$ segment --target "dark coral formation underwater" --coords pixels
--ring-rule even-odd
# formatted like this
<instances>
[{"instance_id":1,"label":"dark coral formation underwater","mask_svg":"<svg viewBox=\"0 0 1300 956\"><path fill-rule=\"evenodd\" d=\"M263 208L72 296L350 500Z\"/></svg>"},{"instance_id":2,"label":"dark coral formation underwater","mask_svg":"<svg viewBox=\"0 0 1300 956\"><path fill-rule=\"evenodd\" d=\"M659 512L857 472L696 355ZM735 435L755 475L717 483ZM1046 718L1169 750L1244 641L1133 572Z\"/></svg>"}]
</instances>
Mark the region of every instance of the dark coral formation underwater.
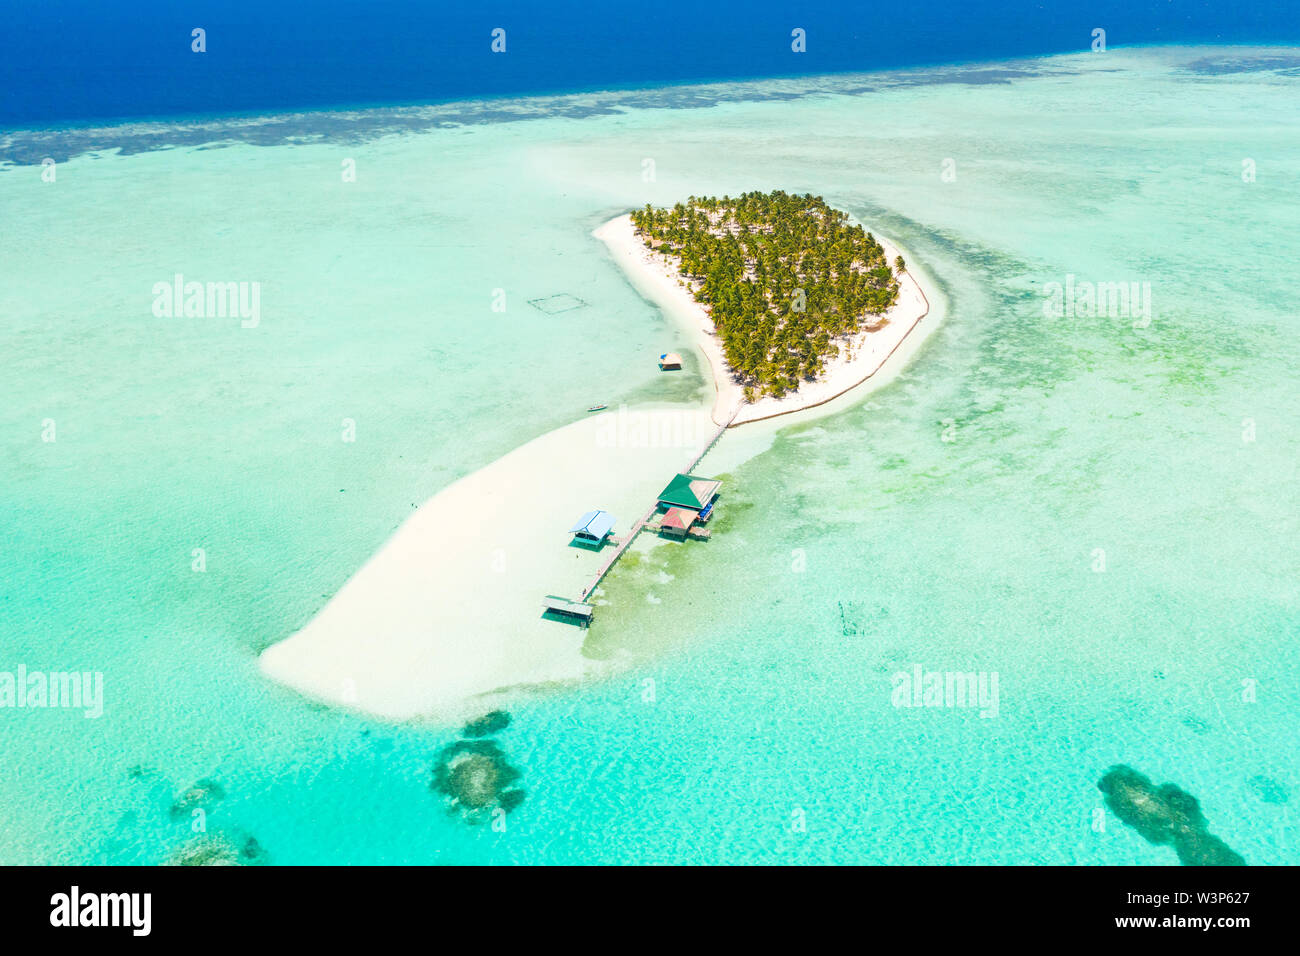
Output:
<instances>
[{"instance_id":1,"label":"dark coral formation underwater","mask_svg":"<svg viewBox=\"0 0 1300 956\"><path fill-rule=\"evenodd\" d=\"M481 717L467 723L462 730L462 736L468 738L479 738L492 736L506 729L510 723L510 715L504 711L494 710Z\"/></svg>"},{"instance_id":2,"label":"dark coral formation underwater","mask_svg":"<svg viewBox=\"0 0 1300 956\"><path fill-rule=\"evenodd\" d=\"M482 739L505 729L509 724L509 715L500 711L494 711L467 724L461 733L464 738L443 749L435 764L431 788L447 798L449 810L460 813L469 823L481 823L494 816L497 811L509 812L521 805L525 797L525 791L516 785L522 774L509 763L503 750L494 740Z\"/></svg>"},{"instance_id":3,"label":"dark coral formation underwater","mask_svg":"<svg viewBox=\"0 0 1300 956\"><path fill-rule=\"evenodd\" d=\"M231 835L214 833L199 835L177 848L165 865L170 866L225 866L258 865L266 862L266 854L256 839L243 834Z\"/></svg>"},{"instance_id":4,"label":"dark coral formation underwater","mask_svg":"<svg viewBox=\"0 0 1300 956\"><path fill-rule=\"evenodd\" d=\"M214 777L201 778L182 789L160 771L143 765L128 768L127 777L142 784L146 790L141 804L123 814L119 823L119 842L124 853L130 844L146 841L153 852L167 853L164 866L230 866L263 865L268 862L267 852L255 837L228 820L209 830L209 819L214 815L225 817L230 814L219 806L227 795L225 787ZM177 836L181 826L185 829L186 836Z\"/></svg>"},{"instance_id":5,"label":"dark coral formation underwater","mask_svg":"<svg viewBox=\"0 0 1300 956\"><path fill-rule=\"evenodd\" d=\"M213 803L224 799L226 793L219 783L214 780L205 778L197 781L188 789L174 800L169 810L169 814L173 820L191 817L194 809L210 810Z\"/></svg>"},{"instance_id":6,"label":"dark coral formation underwater","mask_svg":"<svg viewBox=\"0 0 1300 956\"><path fill-rule=\"evenodd\" d=\"M1123 822L1134 829L1151 844L1173 846L1182 865L1245 865L1245 859L1208 831L1208 826L1196 798L1171 783L1155 786L1150 779L1127 765L1117 765L1110 768L1097 784L1105 797L1106 806Z\"/></svg>"}]
</instances>

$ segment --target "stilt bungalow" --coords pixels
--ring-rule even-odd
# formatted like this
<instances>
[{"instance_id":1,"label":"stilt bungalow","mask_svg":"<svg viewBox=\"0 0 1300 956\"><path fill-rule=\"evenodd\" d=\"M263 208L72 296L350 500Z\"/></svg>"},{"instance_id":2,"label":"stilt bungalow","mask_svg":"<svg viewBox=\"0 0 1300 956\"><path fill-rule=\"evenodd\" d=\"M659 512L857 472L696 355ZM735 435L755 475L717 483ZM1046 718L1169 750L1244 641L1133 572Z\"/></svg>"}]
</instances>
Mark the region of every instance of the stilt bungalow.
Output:
<instances>
[{"instance_id":1,"label":"stilt bungalow","mask_svg":"<svg viewBox=\"0 0 1300 956\"><path fill-rule=\"evenodd\" d=\"M600 546L611 533L614 525L614 518L609 512L602 510L592 510L581 516L578 520L569 530L575 542L590 546Z\"/></svg>"},{"instance_id":2,"label":"stilt bungalow","mask_svg":"<svg viewBox=\"0 0 1300 956\"><path fill-rule=\"evenodd\" d=\"M662 535L673 538L684 539L697 519L697 513L688 509L674 507L669 509L660 520L659 530Z\"/></svg>"},{"instance_id":3,"label":"stilt bungalow","mask_svg":"<svg viewBox=\"0 0 1300 956\"><path fill-rule=\"evenodd\" d=\"M721 481L688 474L678 473L658 496L658 504L661 509L682 508L698 513L712 510L712 505L720 489Z\"/></svg>"}]
</instances>

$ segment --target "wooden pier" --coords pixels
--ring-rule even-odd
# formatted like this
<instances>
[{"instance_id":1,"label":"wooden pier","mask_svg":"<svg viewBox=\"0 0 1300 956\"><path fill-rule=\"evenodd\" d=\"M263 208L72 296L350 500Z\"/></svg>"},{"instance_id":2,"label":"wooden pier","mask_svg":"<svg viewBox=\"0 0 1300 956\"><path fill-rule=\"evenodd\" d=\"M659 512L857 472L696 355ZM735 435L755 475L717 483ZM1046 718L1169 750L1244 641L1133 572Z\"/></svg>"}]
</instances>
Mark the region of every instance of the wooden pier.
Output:
<instances>
[{"instance_id":1,"label":"wooden pier","mask_svg":"<svg viewBox=\"0 0 1300 956\"><path fill-rule=\"evenodd\" d=\"M639 520L634 523L613 552L605 561L594 576L580 593L579 602L584 602L597 587L612 567L632 543L641 531L645 529L658 510L657 500ZM741 402L726 420L717 429L701 449L683 470L689 475L731 425L745 404Z\"/></svg>"},{"instance_id":2,"label":"wooden pier","mask_svg":"<svg viewBox=\"0 0 1300 956\"><path fill-rule=\"evenodd\" d=\"M579 602L585 602L614 564L630 545L640 532L650 520L657 510L657 501L639 520L632 525L627 534L618 545L612 554L608 557L588 584L580 593Z\"/></svg>"},{"instance_id":3,"label":"wooden pier","mask_svg":"<svg viewBox=\"0 0 1300 956\"><path fill-rule=\"evenodd\" d=\"M735 408L730 416L720 426L699 452L688 464L683 471L687 474L692 473L698 464L717 442L725 431L729 428L744 406L743 401Z\"/></svg>"}]
</instances>

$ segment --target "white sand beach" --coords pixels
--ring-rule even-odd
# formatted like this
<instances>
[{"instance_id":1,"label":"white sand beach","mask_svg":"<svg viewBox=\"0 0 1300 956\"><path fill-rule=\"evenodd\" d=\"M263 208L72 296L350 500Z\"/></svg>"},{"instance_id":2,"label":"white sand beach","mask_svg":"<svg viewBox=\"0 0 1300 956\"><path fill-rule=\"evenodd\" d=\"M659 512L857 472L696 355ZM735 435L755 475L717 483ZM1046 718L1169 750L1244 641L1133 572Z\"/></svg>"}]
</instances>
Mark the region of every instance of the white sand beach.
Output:
<instances>
[{"instance_id":1,"label":"white sand beach","mask_svg":"<svg viewBox=\"0 0 1300 956\"><path fill-rule=\"evenodd\" d=\"M390 720L453 723L482 713L505 695L547 685L576 683L611 669L582 656L586 632L578 626L542 618L542 599L550 593L575 600L614 547L598 552L571 546L567 529L586 511L598 508L613 512L616 535L626 533L674 473L684 466L741 403L741 387L731 380L706 311L684 287L674 269L646 249L624 215L596 230L634 286L685 327L707 359L717 387L712 406L625 407L585 417L534 440L439 492L417 510L305 627L261 654L263 673L313 699ZM766 399L742 409L736 424L802 412L807 418L831 413L895 376L929 331L921 322L930 309L928 299L910 273L903 277L900 299L881 330L859 336L851 354L833 362L824 378L781 400ZM706 473L733 466L762 450L785 420L754 430L753 440L724 442L700 470ZM880 239L892 261L898 250Z\"/></svg>"},{"instance_id":2,"label":"white sand beach","mask_svg":"<svg viewBox=\"0 0 1300 956\"><path fill-rule=\"evenodd\" d=\"M888 364L902 365L913 351L900 348L929 312L931 304L917 279L908 271L901 276L898 302L884 315L885 324L874 331L860 333L841 345L841 354L829 363L822 377L779 399L768 396L741 409L732 424L736 425L789 414L825 404L874 380ZM670 259L649 249L637 234L630 215L622 215L602 225L592 234L606 243L616 261L639 291L680 323L706 358L713 375L716 395L711 414L714 421L722 424L742 402L742 386L732 378L706 307L694 300L693 292ZM891 265L900 251L885 239L876 235Z\"/></svg>"},{"instance_id":3,"label":"white sand beach","mask_svg":"<svg viewBox=\"0 0 1300 956\"><path fill-rule=\"evenodd\" d=\"M580 653L587 632L577 626L542 618L542 598L550 593L575 599L613 547L607 544L602 554L569 545L568 528L586 511L602 507L616 516L615 535L625 533L676 471L683 467L714 430L704 409L676 406L654 409L619 409L586 417L536 439L444 489L419 508L303 629L263 652L262 672L314 699L392 720L425 718L450 723L483 713L497 692L521 686L580 681L598 667Z\"/></svg>"}]
</instances>

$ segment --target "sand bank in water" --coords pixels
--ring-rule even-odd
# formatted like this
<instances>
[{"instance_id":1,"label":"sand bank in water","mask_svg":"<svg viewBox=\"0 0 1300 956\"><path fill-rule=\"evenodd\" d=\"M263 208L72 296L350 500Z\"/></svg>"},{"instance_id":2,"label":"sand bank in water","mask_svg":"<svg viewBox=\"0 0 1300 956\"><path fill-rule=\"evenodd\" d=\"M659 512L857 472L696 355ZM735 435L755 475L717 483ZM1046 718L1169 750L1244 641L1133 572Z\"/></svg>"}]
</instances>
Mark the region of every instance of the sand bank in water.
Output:
<instances>
[{"instance_id":1,"label":"sand bank in water","mask_svg":"<svg viewBox=\"0 0 1300 956\"><path fill-rule=\"evenodd\" d=\"M609 667L583 657L584 630L542 618L541 599L550 593L575 599L607 555L570 546L567 530L584 511L602 507L616 516L615 533L625 533L671 476L685 465L741 400L741 388L730 379L706 310L694 300L672 267L650 253L635 235L629 216L621 216L595 231L636 287L686 329L707 359L717 387L712 409L679 406L614 410L587 417L540 437L439 492L411 516L303 629L263 652L262 672L313 699L391 720L427 719L450 724L480 714L507 692L548 684L580 682ZM741 410L737 424L801 412L801 419L835 413L896 376L939 319L922 323L930 304L911 273L902 276L900 297L881 331L859 335L851 357L832 362L825 377L780 400L768 398ZM756 426L751 440L725 439L698 470L708 474L728 469L765 448L772 432L793 420L782 418ZM877 236L892 261L898 250Z\"/></svg>"},{"instance_id":2,"label":"sand bank in water","mask_svg":"<svg viewBox=\"0 0 1300 956\"><path fill-rule=\"evenodd\" d=\"M568 527L587 510L604 507L616 517L615 533L625 532L713 430L706 411L685 406L654 409L620 409L587 417L532 441L438 493L418 509L302 630L265 651L260 660L263 673L315 699L396 721L423 717L452 723L486 709L495 693L518 686L582 680L598 666L581 655L586 632L576 626L542 619L541 600L547 593L576 598L604 556L569 545Z\"/></svg>"}]
</instances>

